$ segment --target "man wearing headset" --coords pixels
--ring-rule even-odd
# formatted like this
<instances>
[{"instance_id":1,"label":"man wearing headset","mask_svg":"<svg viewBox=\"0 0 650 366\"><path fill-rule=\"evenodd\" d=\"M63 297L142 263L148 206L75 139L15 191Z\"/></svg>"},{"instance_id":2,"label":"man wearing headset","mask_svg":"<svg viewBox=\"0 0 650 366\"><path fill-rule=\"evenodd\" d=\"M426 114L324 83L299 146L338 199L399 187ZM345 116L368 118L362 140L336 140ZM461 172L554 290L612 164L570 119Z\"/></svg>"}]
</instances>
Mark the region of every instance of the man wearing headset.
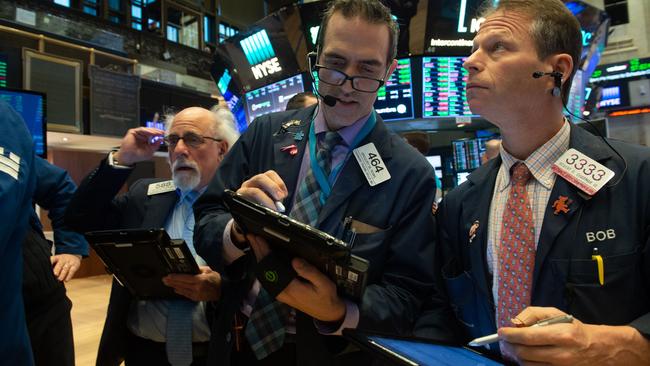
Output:
<instances>
[{"instance_id":1,"label":"man wearing headset","mask_svg":"<svg viewBox=\"0 0 650 366\"><path fill-rule=\"evenodd\" d=\"M334 0L323 17L319 50L312 69L318 73L320 102L317 106L263 116L254 121L225 159L206 192L195 204L197 250L215 269L225 264L223 290L218 309L219 318L213 323L212 344L213 361L236 365L261 364L278 365L359 363L360 352L341 354L347 343L339 336L343 328L356 328L409 335L420 310L421 299L432 292L432 239L434 235L432 208L436 189L433 171L424 158L400 138L389 133L373 107L377 91L396 66L397 29L388 9L377 0ZM261 238L243 234L223 203L223 192L226 187L273 210L279 200L286 208L286 214L349 242L354 254L369 260L368 286L359 301L339 296L335 283L313 266L299 258L294 258L288 268L298 275L274 295L269 281L262 276L254 277L248 274L263 267L275 253ZM368 163L369 153L386 174L364 174L361 165ZM256 324L261 318L273 323L261 330ZM277 310L257 317L271 302Z\"/></svg>"},{"instance_id":2,"label":"man wearing headset","mask_svg":"<svg viewBox=\"0 0 650 366\"><path fill-rule=\"evenodd\" d=\"M568 122L563 115L572 77L580 63L581 33L579 23L561 1L501 0L496 8L487 9L485 19L474 40L473 52L463 66L468 70L467 95L471 109L499 127L503 139L500 155L471 174L467 182L445 196L436 215L439 230L434 267L445 286L449 304L461 333L456 339L464 341L498 332L500 343L489 344L491 351L524 364L648 364L650 357L650 194L646 184L650 179L650 149L599 138ZM418 322L417 333L442 339L446 336L432 330L450 320L429 313ZM538 321L567 315L560 324L530 327Z\"/></svg>"}]
</instances>

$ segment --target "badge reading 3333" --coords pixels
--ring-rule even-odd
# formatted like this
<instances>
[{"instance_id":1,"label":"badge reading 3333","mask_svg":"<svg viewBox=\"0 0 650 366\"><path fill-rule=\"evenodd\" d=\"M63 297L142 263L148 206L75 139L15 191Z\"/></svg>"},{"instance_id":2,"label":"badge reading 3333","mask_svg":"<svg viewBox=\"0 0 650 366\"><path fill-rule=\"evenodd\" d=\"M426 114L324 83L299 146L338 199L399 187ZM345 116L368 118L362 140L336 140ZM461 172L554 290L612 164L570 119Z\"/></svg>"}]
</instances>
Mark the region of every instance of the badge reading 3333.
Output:
<instances>
[{"instance_id":1,"label":"badge reading 3333","mask_svg":"<svg viewBox=\"0 0 650 366\"><path fill-rule=\"evenodd\" d=\"M614 177L615 173L608 168L575 149L571 148L564 153L554 164L552 168L553 172L559 175L586 193L591 196L597 192L610 180Z\"/></svg>"}]
</instances>

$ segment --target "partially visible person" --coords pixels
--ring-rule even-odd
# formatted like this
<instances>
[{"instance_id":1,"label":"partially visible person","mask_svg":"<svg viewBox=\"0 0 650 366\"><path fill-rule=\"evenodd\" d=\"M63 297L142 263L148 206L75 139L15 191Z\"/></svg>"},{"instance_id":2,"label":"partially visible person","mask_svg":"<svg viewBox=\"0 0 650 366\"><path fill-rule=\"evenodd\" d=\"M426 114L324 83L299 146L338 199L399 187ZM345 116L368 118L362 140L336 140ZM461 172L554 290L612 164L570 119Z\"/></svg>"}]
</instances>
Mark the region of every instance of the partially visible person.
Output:
<instances>
[{"instance_id":1,"label":"partially visible person","mask_svg":"<svg viewBox=\"0 0 650 366\"><path fill-rule=\"evenodd\" d=\"M186 299L138 301L123 287L114 280L106 319L97 357L97 365L118 365L123 361L128 365L204 365L210 335L208 302L219 299L221 278L220 274L212 270L196 252L193 243L194 218L192 205L212 178L225 155L238 138L233 115L229 110L219 106L211 111L197 107L190 107L166 119L166 131L152 128L130 129L124 137L118 150L110 153L100 166L86 177L75 194L66 212L66 224L78 231L139 228L165 228L171 238L184 238L200 267L202 273L195 275L171 274L162 281ZM130 175L134 163L150 160L162 142L162 135L169 148L169 159L173 180L143 179L134 183L126 194L115 196Z\"/></svg>"},{"instance_id":2,"label":"partially visible person","mask_svg":"<svg viewBox=\"0 0 650 366\"><path fill-rule=\"evenodd\" d=\"M563 115L573 76L579 66L581 51L581 29L577 20L561 0L502 0L482 14L485 18L474 40L473 51L463 65L468 70L467 97L471 110L499 127L502 138L500 155L472 173L466 182L445 196L437 212L438 236L434 266L440 282L445 284L449 312L453 310L455 317L427 316L429 325L420 329L436 330L453 320L461 331L455 341L463 342L497 332L501 341L490 345L489 351L521 364L582 365L612 364L629 365L650 365L650 189L650 149L617 141L605 141L570 123ZM574 316L572 322L531 328L536 322L566 314ZM439 313L445 313L442 307L432 307ZM608 181L608 171L614 174Z\"/></svg>"},{"instance_id":3,"label":"partially visible person","mask_svg":"<svg viewBox=\"0 0 650 366\"><path fill-rule=\"evenodd\" d=\"M285 110L292 110L305 108L318 103L318 100L314 94L310 92L301 92L293 96L287 103Z\"/></svg>"},{"instance_id":4,"label":"partially visible person","mask_svg":"<svg viewBox=\"0 0 650 366\"><path fill-rule=\"evenodd\" d=\"M69 201L76 190L76 186L66 171L51 164L40 157L36 157L35 162L37 180L33 201L41 207L47 210L53 228L55 255L52 255L52 244L45 237L41 222L34 211L30 220L30 229L24 241L23 253L24 263L23 293L27 326L36 365L75 365L73 334L70 313L72 304L67 296L63 282L71 279L79 268L81 263L81 258L88 255L88 244L83 236L67 228L64 223L64 213Z\"/></svg>"},{"instance_id":5,"label":"partially visible person","mask_svg":"<svg viewBox=\"0 0 650 366\"><path fill-rule=\"evenodd\" d=\"M486 163L492 159L498 157L500 149L501 141L500 139L490 139L492 140L488 140L485 144L486 149L485 153L481 156L481 163L482 165Z\"/></svg>"},{"instance_id":6,"label":"partially visible person","mask_svg":"<svg viewBox=\"0 0 650 366\"><path fill-rule=\"evenodd\" d=\"M0 99L0 216L4 221L0 228L0 363L20 366L33 364L33 358L27 331L22 293L23 274L22 245L28 225L29 216L32 211L31 202L36 180L34 160L33 142L22 118L4 101Z\"/></svg>"}]
</instances>

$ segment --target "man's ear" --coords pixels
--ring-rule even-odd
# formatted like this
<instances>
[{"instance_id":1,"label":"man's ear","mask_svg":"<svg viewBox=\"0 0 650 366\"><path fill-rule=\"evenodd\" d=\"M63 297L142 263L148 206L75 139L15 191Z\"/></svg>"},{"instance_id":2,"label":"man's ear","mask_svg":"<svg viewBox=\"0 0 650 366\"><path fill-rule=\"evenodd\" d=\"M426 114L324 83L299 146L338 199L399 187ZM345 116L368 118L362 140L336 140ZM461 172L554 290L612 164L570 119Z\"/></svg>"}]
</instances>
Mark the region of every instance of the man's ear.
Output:
<instances>
[{"instance_id":1,"label":"man's ear","mask_svg":"<svg viewBox=\"0 0 650 366\"><path fill-rule=\"evenodd\" d=\"M227 140L223 140L219 142L219 151L221 156L225 155L228 151L230 146L229 147L229 143Z\"/></svg>"},{"instance_id":2,"label":"man's ear","mask_svg":"<svg viewBox=\"0 0 650 366\"><path fill-rule=\"evenodd\" d=\"M562 73L562 84L564 84L571 76L573 70L574 64L571 55L565 53L549 56L549 62L551 65L551 70Z\"/></svg>"}]
</instances>

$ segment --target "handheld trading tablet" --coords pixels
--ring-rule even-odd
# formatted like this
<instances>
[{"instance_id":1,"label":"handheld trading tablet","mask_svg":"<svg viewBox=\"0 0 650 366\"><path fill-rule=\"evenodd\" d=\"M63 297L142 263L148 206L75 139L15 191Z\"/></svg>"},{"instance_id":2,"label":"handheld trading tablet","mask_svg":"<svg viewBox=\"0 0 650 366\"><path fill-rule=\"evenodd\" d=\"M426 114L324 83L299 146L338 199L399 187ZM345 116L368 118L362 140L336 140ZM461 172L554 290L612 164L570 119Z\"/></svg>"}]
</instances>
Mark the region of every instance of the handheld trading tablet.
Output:
<instances>
[{"instance_id":1,"label":"handheld trading tablet","mask_svg":"<svg viewBox=\"0 0 650 366\"><path fill-rule=\"evenodd\" d=\"M199 268L192 254L184 240L180 239L171 239L163 228L157 229L139 229L96 231L86 233L85 237L108 269L113 274L117 281L129 290L133 296L139 299L170 298L182 297L175 293L173 289L163 284L162 278L169 274L175 273L188 274L199 274Z\"/></svg>"},{"instance_id":2,"label":"handheld trading tablet","mask_svg":"<svg viewBox=\"0 0 650 366\"><path fill-rule=\"evenodd\" d=\"M502 364L474 350L460 346L451 345L418 338L401 338L396 336L375 334L346 328L343 332L344 337L376 357L388 362L392 365L423 366L442 365L467 366L496 366Z\"/></svg>"},{"instance_id":3,"label":"handheld trading tablet","mask_svg":"<svg viewBox=\"0 0 650 366\"><path fill-rule=\"evenodd\" d=\"M369 262L363 258L353 255L347 244L333 236L268 208L248 200L242 196L230 190L224 190L224 201L238 225L247 233L251 233L265 238L273 249L279 250L292 257L303 258L329 276L336 284L339 291L355 300L360 300L365 286Z\"/></svg>"}]
</instances>

